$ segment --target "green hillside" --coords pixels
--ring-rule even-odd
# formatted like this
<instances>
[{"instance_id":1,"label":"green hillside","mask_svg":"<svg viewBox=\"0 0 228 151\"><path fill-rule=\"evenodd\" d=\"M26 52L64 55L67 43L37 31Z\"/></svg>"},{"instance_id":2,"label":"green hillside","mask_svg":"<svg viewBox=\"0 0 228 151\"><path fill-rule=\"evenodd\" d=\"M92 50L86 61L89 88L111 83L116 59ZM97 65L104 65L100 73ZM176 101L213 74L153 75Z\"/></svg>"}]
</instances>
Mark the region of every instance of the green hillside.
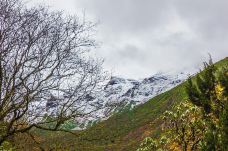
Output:
<instances>
[{"instance_id":1,"label":"green hillside","mask_svg":"<svg viewBox=\"0 0 228 151\"><path fill-rule=\"evenodd\" d=\"M122 150L127 151L136 150L142 140L147 136L158 136L160 132L160 126L162 122L158 118L163 112L170 109L175 104L183 100L187 100L187 94L185 93L185 89L186 81L178 86L168 91L153 98L144 104L138 106L132 110L127 110L117 114L111 117L105 121L98 123L86 130L79 132L74 132L74 135L69 133L53 132L43 132L41 131L35 133L40 142L35 144L31 141L28 141L28 139L20 139L19 144L27 144L26 148L28 148L40 145L44 148L58 148L62 150L97 151L113 151ZM216 63L216 67L228 66L228 58L226 58Z\"/></svg>"}]
</instances>

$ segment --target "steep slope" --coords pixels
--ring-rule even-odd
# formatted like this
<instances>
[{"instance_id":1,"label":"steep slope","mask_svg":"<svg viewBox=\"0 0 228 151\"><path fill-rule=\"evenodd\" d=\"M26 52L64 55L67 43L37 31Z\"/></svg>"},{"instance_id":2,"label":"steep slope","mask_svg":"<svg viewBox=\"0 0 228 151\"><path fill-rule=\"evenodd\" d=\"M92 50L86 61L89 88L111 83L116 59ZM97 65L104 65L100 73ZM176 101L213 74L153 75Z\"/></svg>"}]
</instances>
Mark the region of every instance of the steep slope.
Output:
<instances>
[{"instance_id":1,"label":"steep slope","mask_svg":"<svg viewBox=\"0 0 228 151\"><path fill-rule=\"evenodd\" d=\"M187 99L187 96L185 92L186 81L176 87L151 99L145 103L138 106L131 110L125 110L121 112L114 115L108 119L99 123L98 123L84 131L74 131L75 135L63 133L50 133L40 134L37 136L42 137L41 143L43 147L50 149L50 146L62 146L58 148L64 149L68 149L80 151L116 151L120 150L125 151L131 151L136 150L142 140L147 136L158 136L160 132L160 126L162 122L158 119L165 110L169 110L174 104ZM228 66L228 57L216 63L216 66L220 68L224 66Z\"/></svg>"}]
</instances>

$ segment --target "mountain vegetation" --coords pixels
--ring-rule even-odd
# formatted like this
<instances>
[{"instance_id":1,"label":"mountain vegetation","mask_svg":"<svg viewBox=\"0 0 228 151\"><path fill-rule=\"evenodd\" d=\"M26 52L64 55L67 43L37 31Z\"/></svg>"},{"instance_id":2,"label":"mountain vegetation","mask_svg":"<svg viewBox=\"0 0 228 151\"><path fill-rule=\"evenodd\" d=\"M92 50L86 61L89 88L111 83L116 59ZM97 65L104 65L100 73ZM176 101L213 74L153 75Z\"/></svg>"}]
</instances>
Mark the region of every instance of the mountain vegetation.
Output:
<instances>
[{"instance_id":1,"label":"mountain vegetation","mask_svg":"<svg viewBox=\"0 0 228 151\"><path fill-rule=\"evenodd\" d=\"M204 64L204 70L201 74L197 74L195 78L189 78L186 88L188 100L177 105L171 111L167 111L163 114L164 126L161 136L157 140L150 137L145 139L138 151L157 150L174 150L193 151L197 150L212 151L226 151L228 148L227 140L228 141L227 133L228 123L228 108L227 110L228 102L228 97L227 93L228 87L228 70L227 65L219 69L213 64L211 58L208 64L206 61Z\"/></svg>"},{"instance_id":2,"label":"mountain vegetation","mask_svg":"<svg viewBox=\"0 0 228 151\"><path fill-rule=\"evenodd\" d=\"M167 150L184 150L184 148L188 150L199 150L199 148L208 147L208 142L213 147L221 147L221 143L226 143L226 115L227 111L216 105L215 102L210 101L211 103L204 106L209 106L210 112L206 112L202 104L193 103L196 101L190 101L190 85L192 90L197 87L197 91L192 91L192 97L195 98L200 93L201 95L206 93L198 88L198 82L204 79L204 77L210 73L210 68L213 67L213 73L217 83L214 88L216 97L217 97L221 100L226 98L227 94L227 90L225 90L226 77L225 70L228 63L228 58L226 58L214 64L207 64L205 70L201 71L190 79L174 88L155 97L145 103L138 106L131 110L127 109L115 114L108 119L97 123L85 130L81 131L71 131L70 133L56 132L47 132L47 131L32 129L33 139L27 134L19 134L15 137L9 140L10 144L19 150L46 150L71 150L88 151L92 150L96 151L111 150L109 151L124 150L155 150L160 149ZM178 131L176 131L173 123L177 123ZM182 128L184 128L184 135L182 135ZM208 100L207 96L201 97Z\"/></svg>"}]
</instances>

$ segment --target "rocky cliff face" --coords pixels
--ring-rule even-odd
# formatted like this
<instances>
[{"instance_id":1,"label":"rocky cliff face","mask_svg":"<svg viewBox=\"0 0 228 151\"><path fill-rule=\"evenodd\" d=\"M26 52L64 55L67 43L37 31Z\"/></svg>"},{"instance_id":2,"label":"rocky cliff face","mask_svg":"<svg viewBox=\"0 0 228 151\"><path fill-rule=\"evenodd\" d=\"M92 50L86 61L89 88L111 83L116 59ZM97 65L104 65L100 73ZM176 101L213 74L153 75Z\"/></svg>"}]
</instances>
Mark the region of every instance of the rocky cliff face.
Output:
<instances>
[{"instance_id":1,"label":"rocky cliff face","mask_svg":"<svg viewBox=\"0 0 228 151\"><path fill-rule=\"evenodd\" d=\"M141 104L147 101L151 98L168 90L178 85L187 78L186 74L182 73L174 76L162 74L157 74L148 78L142 79L143 80L126 79L118 77L111 77L110 81L105 86L103 91L93 96L88 96L89 102L86 108L88 112L96 109L96 111L91 113L91 114L78 119L79 123L91 121L102 120L107 118L113 114L113 113L118 112L124 109L131 109L137 105Z\"/></svg>"}]
</instances>

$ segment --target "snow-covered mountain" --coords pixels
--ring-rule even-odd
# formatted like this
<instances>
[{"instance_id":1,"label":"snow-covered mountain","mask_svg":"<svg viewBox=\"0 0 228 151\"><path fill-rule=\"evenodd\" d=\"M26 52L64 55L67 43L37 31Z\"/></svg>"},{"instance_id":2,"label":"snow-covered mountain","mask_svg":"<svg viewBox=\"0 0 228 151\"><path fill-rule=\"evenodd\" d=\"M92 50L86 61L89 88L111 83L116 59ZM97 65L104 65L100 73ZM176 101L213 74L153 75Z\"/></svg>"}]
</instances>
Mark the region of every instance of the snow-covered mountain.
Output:
<instances>
[{"instance_id":1,"label":"snow-covered mountain","mask_svg":"<svg viewBox=\"0 0 228 151\"><path fill-rule=\"evenodd\" d=\"M79 123L88 123L88 121L104 120L110 116L114 113L122 110L127 108L130 109L149 100L149 99L170 89L178 85L187 78L186 74L180 73L182 74L175 75L157 74L147 78L141 80L127 79L122 78L118 77L111 77L110 81L105 86L103 91L93 96L87 96L89 103L86 108L87 111L91 111L96 109L97 110L88 115L77 119Z\"/></svg>"}]
</instances>

